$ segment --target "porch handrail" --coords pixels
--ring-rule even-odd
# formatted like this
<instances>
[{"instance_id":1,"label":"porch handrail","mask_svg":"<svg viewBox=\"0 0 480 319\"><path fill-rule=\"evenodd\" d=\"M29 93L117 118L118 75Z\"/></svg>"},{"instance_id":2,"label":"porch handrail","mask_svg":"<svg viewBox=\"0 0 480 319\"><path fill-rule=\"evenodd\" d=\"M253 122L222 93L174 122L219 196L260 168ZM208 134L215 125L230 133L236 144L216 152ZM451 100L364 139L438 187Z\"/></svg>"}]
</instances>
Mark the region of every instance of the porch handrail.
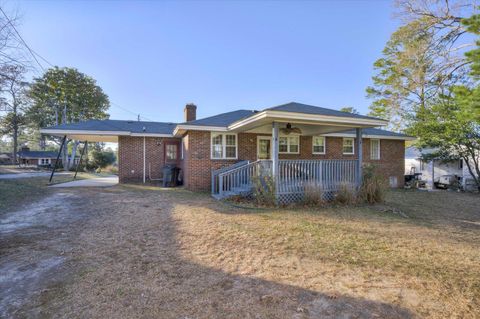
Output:
<instances>
[{"instance_id":1,"label":"porch handrail","mask_svg":"<svg viewBox=\"0 0 480 319\"><path fill-rule=\"evenodd\" d=\"M241 167L250 163L251 162L247 160L243 160L229 166L223 167L212 171L211 176L211 190L212 194L213 194L217 193L218 183L218 178L219 174L229 171L236 168Z\"/></svg>"},{"instance_id":2,"label":"porch handrail","mask_svg":"<svg viewBox=\"0 0 480 319\"><path fill-rule=\"evenodd\" d=\"M218 174L218 185L217 192L215 192L215 188L213 194L218 194L221 198L233 191L249 191L252 186L252 177L257 175L262 172L266 171L271 172L271 160L258 160L241 166L232 168L222 173Z\"/></svg>"}]
</instances>

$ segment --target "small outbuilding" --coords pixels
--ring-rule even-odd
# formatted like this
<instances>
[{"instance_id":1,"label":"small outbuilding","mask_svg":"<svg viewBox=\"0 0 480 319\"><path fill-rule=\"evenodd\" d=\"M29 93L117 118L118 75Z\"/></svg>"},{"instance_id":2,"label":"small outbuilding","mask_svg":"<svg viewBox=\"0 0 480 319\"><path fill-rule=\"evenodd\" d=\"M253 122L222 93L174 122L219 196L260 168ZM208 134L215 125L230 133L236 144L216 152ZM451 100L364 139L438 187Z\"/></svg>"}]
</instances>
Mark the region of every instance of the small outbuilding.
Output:
<instances>
[{"instance_id":1,"label":"small outbuilding","mask_svg":"<svg viewBox=\"0 0 480 319\"><path fill-rule=\"evenodd\" d=\"M57 156L57 152L51 151L32 151L27 147L22 147L21 151L17 152L19 165L28 166L50 167L55 164Z\"/></svg>"}]
</instances>

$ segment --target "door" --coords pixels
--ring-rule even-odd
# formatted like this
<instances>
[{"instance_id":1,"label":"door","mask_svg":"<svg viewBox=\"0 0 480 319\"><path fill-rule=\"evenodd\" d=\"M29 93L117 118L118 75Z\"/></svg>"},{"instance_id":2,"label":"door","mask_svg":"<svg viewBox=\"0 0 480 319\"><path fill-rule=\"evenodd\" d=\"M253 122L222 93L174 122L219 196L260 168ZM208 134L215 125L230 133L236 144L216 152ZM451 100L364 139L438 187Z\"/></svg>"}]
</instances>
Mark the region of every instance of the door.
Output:
<instances>
[{"instance_id":1,"label":"door","mask_svg":"<svg viewBox=\"0 0 480 319\"><path fill-rule=\"evenodd\" d=\"M177 142L165 142L164 145L165 145L164 154L164 160L165 164L175 164L179 167L180 161L180 150L179 143Z\"/></svg>"},{"instance_id":2,"label":"door","mask_svg":"<svg viewBox=\"0 0 480 319\"><path fill-rule=\"evenodd\" d=\"M271 159L271 137L265 136L258 136L257 141L257 159L261 160L264 159Z\"/></svg>"}]
</instances>

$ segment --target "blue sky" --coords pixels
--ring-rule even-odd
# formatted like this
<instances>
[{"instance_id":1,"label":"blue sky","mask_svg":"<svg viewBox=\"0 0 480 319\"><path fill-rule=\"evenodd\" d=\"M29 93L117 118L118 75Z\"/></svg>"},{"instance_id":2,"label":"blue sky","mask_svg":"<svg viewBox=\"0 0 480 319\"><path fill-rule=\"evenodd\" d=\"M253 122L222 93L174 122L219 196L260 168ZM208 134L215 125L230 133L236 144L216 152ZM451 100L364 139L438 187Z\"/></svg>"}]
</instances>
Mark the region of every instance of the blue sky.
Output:
<instances>
[{"instance_id":1,"label":"blue sky","mask_svg":"<svg viewBox=\"0 0 480 319\"><path fill-rule=\"evenodd\" d=\"M370 84L373 62L379 57L384 46L397 24L393 17L394 5L387 1L329 1L261 2L249 1L227 2L216 1L212 2L153 2L59 2L26 1L6 4L10 9L17 8L22 15L21 34L32 48L55 65L74 67L95 78L114 104L110 110L111 119L134 119L135 115L119 108L115 104L141 115L146 119L175 122L182 121L184 104L192 102L198 105L198 118L241 108L259 109L293 101L338 109L344 106L353 106L363 113L368 112L369 101L365 97L365 87Z\"/></svg>"}]
</instances>

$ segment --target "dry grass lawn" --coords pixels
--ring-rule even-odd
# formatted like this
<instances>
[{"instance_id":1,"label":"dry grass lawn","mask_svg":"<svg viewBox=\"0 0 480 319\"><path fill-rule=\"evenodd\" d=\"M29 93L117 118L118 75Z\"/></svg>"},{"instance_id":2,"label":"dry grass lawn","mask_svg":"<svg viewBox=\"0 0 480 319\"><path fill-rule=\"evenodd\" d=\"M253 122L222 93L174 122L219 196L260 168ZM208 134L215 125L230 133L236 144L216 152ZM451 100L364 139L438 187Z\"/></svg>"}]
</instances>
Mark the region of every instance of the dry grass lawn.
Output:
<instances>
[{"instance_id":1,"label":"dry grass lawn","mask_svg":"<svg viewBox=\"0 0 480 319\"><path fill-rule=\"evenodd\" d=\"M181 190L166 190L137 186L120 186L109 189L83 191L73 200L85 202L81 207L90 214L70 241L71 249L66 251L65 280L50 287L18 314L27 317L34 310L44 317L93 318L374 318L480 318L480 197L476 195L441 192L432 193L397 191L391 193L386 205L371 207L312 209L261 210L242 209L214 201L206 194L195 194Z\"/></svg>"}]
</instances>

